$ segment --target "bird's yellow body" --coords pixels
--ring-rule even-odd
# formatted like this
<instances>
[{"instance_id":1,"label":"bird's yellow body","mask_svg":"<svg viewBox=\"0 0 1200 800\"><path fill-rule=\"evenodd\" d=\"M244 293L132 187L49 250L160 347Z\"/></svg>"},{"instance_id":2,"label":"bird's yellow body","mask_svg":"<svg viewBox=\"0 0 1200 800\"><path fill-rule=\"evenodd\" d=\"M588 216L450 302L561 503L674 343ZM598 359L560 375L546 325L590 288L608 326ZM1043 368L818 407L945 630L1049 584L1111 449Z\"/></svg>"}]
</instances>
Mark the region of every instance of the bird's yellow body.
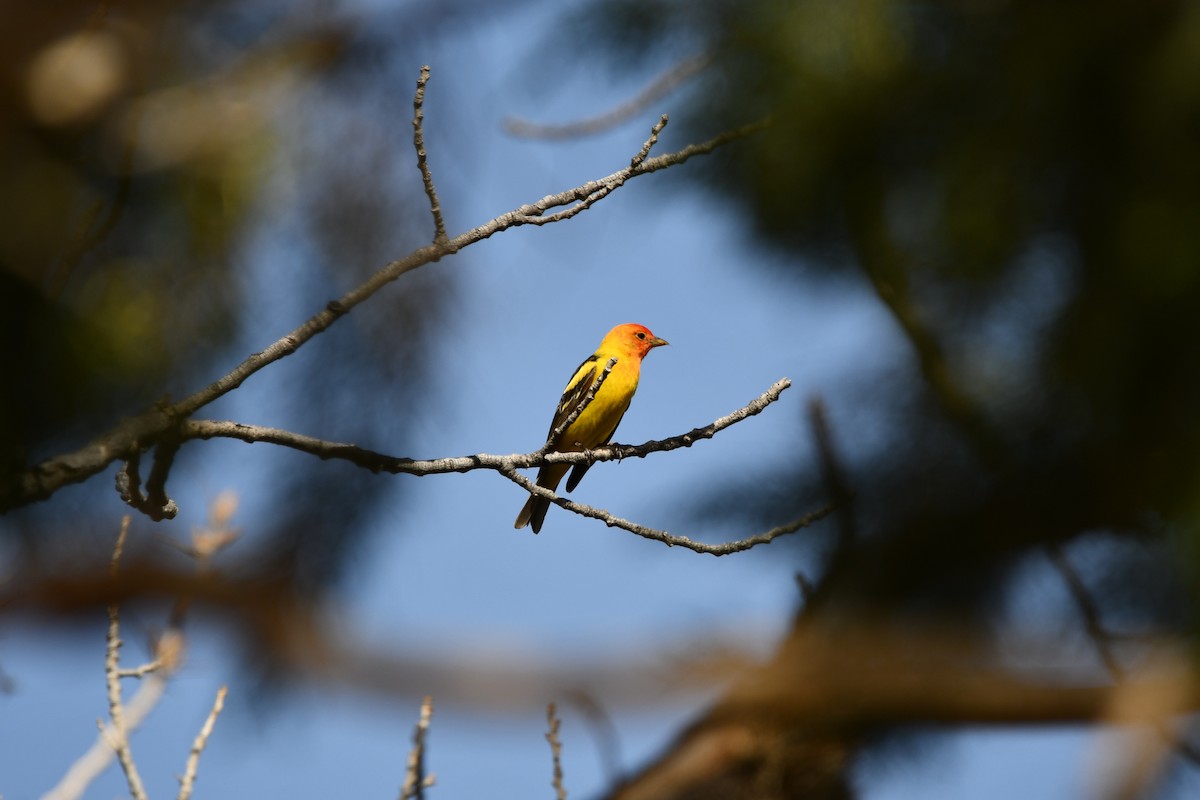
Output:
<instances>
[{"instance_id":1,"label":"bird's yellow body","mask_svg":"<svg viewBox=\"0 0 1200 800\"><path fill-rule=\"evenodd\" d=\"M593 355L584 360L566 386L550 428L551 435L583 402L591 388L612 358L618 359L591 401L570 425L550 443L550 450L557 452L578 452L599 447L609 441L630 404L639 382L641 361L652 348L668 344L665 340L656 337L644 326L630 323L615 327L607 334ZM535 533L539 532L549 505L549 500L531 495L515 522L517 529L531 523ZM572 465L556 465L543 466L539 471L537 485L554 491ZM566 491L572 491L591 465L577 464L567 483Z\"/></svg>"}]
</instances>

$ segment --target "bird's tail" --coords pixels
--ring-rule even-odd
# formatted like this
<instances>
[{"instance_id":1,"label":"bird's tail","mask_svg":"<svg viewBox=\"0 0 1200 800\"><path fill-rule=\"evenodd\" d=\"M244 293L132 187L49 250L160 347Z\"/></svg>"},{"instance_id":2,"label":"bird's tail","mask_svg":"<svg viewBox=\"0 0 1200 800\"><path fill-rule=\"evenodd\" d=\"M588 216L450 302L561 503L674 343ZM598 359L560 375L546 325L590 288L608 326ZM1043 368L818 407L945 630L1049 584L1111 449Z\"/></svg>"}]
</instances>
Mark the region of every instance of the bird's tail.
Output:
<instances>
[{"instance_id":1,"label":"bird's tail","mask_svg":"<svg viewBox=\"0 0 1200 800\"><path fill-rule=\"evenodd\" d=\"M539 533L551 502L544 498L531 494L522 508L513 526L519 529L531 524L534 534ZM554 491L571 465L562 465L556 464L539 469L537 481L538 486Z\"/></svg>"}]
</instances>

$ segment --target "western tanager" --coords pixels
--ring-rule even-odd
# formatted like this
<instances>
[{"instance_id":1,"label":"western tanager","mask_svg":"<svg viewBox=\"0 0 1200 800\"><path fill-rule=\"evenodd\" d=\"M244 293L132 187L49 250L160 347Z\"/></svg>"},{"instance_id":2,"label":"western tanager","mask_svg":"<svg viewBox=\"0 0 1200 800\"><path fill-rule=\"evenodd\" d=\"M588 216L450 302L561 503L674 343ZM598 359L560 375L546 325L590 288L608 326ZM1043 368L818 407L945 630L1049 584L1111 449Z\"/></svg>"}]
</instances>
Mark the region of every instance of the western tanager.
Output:
<instances>
[{"instance_id":1,"label":"western tanager","mask_svg":"<svg viewBox=\"0 0 1200 800\"><path fill-rule=\"evenodd\" d=\"M638 386L641 362L651 348L669 344L641 324L627 323L615 327L605 336L595 353L583 361L569 381L558 405L550 430L551 435L567 420L582 402L611 359L615 357L617 361L591 401L570 425L550 442L549 450L555 452L578 452L602 446L609 441L627 409ZM534 533L539 532L550 504L549 500L531 494L517 518L514 526L519 529L531 523ZM542 467L538 472L537 485L554 491L571 465L555 464ZM572 492L591 465L586 463L575 464L566 485L566 491Z\"/></svg>"}]
</instances>

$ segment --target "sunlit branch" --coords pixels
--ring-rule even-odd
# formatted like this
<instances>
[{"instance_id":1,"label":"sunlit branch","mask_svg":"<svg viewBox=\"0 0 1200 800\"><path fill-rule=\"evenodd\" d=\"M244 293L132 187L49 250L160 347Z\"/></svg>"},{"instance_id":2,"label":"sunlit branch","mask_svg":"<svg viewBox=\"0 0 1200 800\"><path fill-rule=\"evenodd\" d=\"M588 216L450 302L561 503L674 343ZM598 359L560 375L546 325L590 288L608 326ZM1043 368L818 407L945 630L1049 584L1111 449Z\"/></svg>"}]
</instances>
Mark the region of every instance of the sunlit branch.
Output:
<instances>
[{"instance_id":1,"label":"sunlit branch","mask_svg":"<svg viewBox=\"0 0 1200 800\"><path fill-rule=\"evenodd\" d=\"M543 225L568 219L586 210L622 186L628 178L633 177L638 169L645 161L650 151L657 142L658 137L668 122L668 115L664 114L653 127L650 135L637 154L632 157L630 162L629 173L616 180L608 181L599 186L585 197L578 198L578 202L554 213L548 215L536 214L529 217L525 222L536 225Z\"/></svg>"},{"instance_id":2,"label":"sunlit branch","mask_svg":"<svg viewBox=\"0 0 1200 800\"><path fill-rule=\"evenodd\" d=\"M102 721L97 721L101 734L106 736L125 774L131 796L136 800L146 800L146 792L130 748L128 735L129 729L125 720L125 713L120 684L119 650L122 644L120 637L119 605L111 602L108 606L109 623L106 639L105 671L111 724L107 729ZM110 562L110 576L116 578L130 523L130 518L127 514L123 520Z\"/></svg>"},{"instance_id":3,"label":"sunlit branch","mask_svg":"<svg viewBox=\"0 0 1200 800\"><path fill-rule=\"evenodd\" d=\"M424 758L425 740L431 721L433 710L432 696L426 695L422 701L419 718L413 732L413 744L408 756L405 776L400 795L400 800L422 800L424 796L424 789L433 786L436 780L434 774L425 774Z\"/></svg>"},{"instance_id":4,"label":"sunlit branch","mask_svg":"<svg viewBox=\"0 0 1200 800\"><path fill-rule=\"evenodd\" d=\"M443 258L504 231L530 224L544 224L568 219L593 205L633 178L680 165L694 157L710 153L724 145L757 132L767 123L759 122L726 132L704 142L685 147L677 151L643 159L607 176L521 206L444 241L436 241L384 266L359 286L333 301L298 327L247 358L223 376L176 403L164 403L124 421L81 448L45 460L12 476L0 489L0 513L47 498L66 485L83 482L117 460L128 459L156 444L162 437L200 409L235 389L258 371L290 355L391 282L409 272Z\"/></svg>"},{"instance_id":5,"label":"sunlit branch","mask_svg":"<svg viewBox=\"0 0 1200 800\"><path fill-rule=\"evenodd\" d=\"M434 244L445 244L448 238L439 200L428 163L424 140L423 123L424 119L423 106L426 86L430 77L431 68L427 65L421 68L414 97L413 140L415 150L425 192L430 203L430 208L435 227Z\"/></svg>"},{"instance_id":6,"label":"sunlit branch","mask_svg":"<svg viewBox=\"0 0 1200 800\"><path fill-rule=\"evenodd\" d=\"M200 757L205 748L214 727L217 719L223 708L227 692L227 686L221 686L218 691L212 708L201 729L194 741L187 760L184 773L180 780L181 786L176 800L189 800L193 791Z\"/></svg>"},{"instance_id":7,"label":"sunlit branch","mask_svg":"<svg viewBox=\"0 0 1200 800\"><path fill-rule=\"evenodd\" d=\"M778 398L792 383L784 377L753 401L705 426L662 440L651 440L639 445L613 444L587 451L566 453L548 452L543 448L528 454L496 455L483 453L467 456L422 460L394 457L349 444L322 440L283 430L227 421L187 420L180 425L180 433L184 439L234 438L250 443L269 443L296 449L322 458L343 460L374 472L419 475L443 474L485 469L497 471L531 493L541 496L570 511L593 518L643 537L702 553L725 555L742 551L793 532L822 518L837 505L830 506L791 523L742 540L716 545L704 544L685 537L642 526L587 505L570 501L532 483L516 470L558 463L574 464L616 460L678 449L713 437L722 430L759 413ZM593 386L593 392L602 381L599 377Z\"/></svg>"},{"instance_id":8,"label":"sunlit branch","mask_svg":"<svg viewBox=\"0 0 1200 800\"><path fill-rule=\"evenodd\" d=\"M598 508L566 499L549 490L537 485L514 469L500 469L501 474L531 493L549 500L560 507L581 515L602 521L609 527L616 527L647 539L658 541L669 546L678 546L698 553L721 556L744 551L759 545L766 544L779 537L793 533L818 521L834 511L837 506L829 505L801 517L791 522L745 538L720 544L709 544L698 542L687 537L639 525Z\"/></svg>"},{"instance_id":9,"label":"sunlit branch","mask_svg":"<svg viewBox=\"0 0 1200 800\"><path fill-rule=\"evenodd\" d=\"M710 439L723 430L759 413L777 400L792 383L783 377L752 402L709 424L663 440L651 440L639 445L611 444L584 452L545 452L541 450L526 454L498 455L483 453L465 456L421 460L391 456L350 444L323 440L284 430L229 421L187 420L179 428L184 439L234 438L249 443L265 443L288 447L326 459L344 460L370 471L398 474L425 475L466 472L478 469L496 470L533 468L555 463L576 464L618 460L688 447L699 441Z\"/></svg>"},{"instance_id":10,"label":"sunlit branch","mask_svg":"<svg viewBox=\"0 0 1200 800\"><path fill-rule=\"evenodd\" d=\"M105 673L112 721L108 724L99 723L100 732L91 748L73 763L61 780L41 800L77 800L109 765L115 755L120 758L134 797L145 797L145 791L129 751L128 738L163 697L168 679L182 664L186 648L182 628L188 605L186 596L177 598L166 627L153 643L153 660L133 668L121 668L119 664L119 597L108 598L109 627L106 643ZM119 569L129 529L130 517L125 515L109 564L108 579L112 584L127 579L128 569ZM223 525L228 522L226 514L232 514L229 498L221 497L214 506L210 525ZM120 681L124 678L139 678L142 684L127 703L122 699ZM197 562L197 573L203 574L209 558L220 546L193 554ZM202 530L193 533L193 538L204 539L207 534ZM173 588L180 588L184 583L173 581ZM209 718L214 723L219 706ZM189 767L194 781L194 767L189 759ZM211 732L211 723L205 728Z\"/></svg>"}]
</instances>

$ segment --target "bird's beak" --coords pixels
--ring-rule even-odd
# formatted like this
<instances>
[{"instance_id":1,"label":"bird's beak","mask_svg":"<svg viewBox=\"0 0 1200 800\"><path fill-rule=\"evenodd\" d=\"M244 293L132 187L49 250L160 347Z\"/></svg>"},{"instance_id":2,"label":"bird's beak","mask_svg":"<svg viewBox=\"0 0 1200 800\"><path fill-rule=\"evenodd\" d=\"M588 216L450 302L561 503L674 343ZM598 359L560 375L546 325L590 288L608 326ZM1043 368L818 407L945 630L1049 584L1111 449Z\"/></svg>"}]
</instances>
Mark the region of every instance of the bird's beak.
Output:
<instances>
[{"instance_id":1,"label":"bird's beak","mask_svg":"<svg viewBox=\"0 0 1200 800\"><path fill-rule=\"evenodd\" d=\"M661 346L665 346L670 343L664 339L658 337L654 337L649 343L650 348Z\"/></svg>"}]
</instances>

